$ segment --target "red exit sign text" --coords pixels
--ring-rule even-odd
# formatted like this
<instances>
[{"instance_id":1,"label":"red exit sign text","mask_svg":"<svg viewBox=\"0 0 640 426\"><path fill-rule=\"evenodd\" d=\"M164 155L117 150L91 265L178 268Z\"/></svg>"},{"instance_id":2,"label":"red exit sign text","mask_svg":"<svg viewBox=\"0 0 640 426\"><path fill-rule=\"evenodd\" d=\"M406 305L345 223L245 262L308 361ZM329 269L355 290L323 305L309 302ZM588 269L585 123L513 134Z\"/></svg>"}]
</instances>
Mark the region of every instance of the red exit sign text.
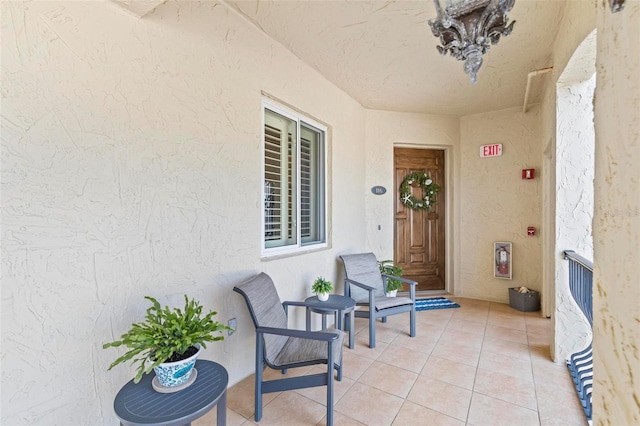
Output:
<instances>
[{"instance_id":1,"label":"red exit sign text","mask_svg":"<svg viewBox=\"0 0 640 426\"><path fill-rule=\"evenodd\" d=\"M487 145L482 145L480 148L480 156L481 158L501 156L502 154L502 144L491 144Z\"/></svg>"}]
</instances>

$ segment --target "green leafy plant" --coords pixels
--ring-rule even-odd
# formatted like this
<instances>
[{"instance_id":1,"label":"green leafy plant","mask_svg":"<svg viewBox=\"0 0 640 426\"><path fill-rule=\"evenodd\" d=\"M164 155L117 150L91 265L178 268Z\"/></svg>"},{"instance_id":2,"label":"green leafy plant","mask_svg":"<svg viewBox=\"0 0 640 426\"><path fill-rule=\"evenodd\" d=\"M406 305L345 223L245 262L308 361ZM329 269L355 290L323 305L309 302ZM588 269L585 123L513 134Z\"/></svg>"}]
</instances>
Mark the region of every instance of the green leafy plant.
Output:
<instances>
[{"instance_id":1,"label":"green leafy plant","mask_svg":"<svg viewBox=\"0 0 640 426\"><path fill-rule=\"evenodd\" d=\"M312 286L312 292L316 294L321 293L329 293L333 290L333 286L331 282L326 280L322 277L317 277Z\"/></svg>"},{"instance_id":2,"label":"green leafy plant","mask_svg":"<svg viewBox=\"0 0 640 426\"><path fill-rule=\"evenodd\" d=\"M212 319L218 312L211 311L203 316L203 307L195 300L191 300L185 295L184 311L178 308L161 307L160 303L152 297L145 296L153 305L146 310L145 322L133 323L131 329L121 336L119 340L104 344L103 349L125 345L129 350L123 355L118 358L109 366L108 370L121 363L131 360L132 364L139 363L134 381L138 383L144 374L151 372L153 368L169 360L178 361L192 355L184 355L188 350L198 344L206 349L206 342L212 342L225 339L222 335L215 335L225 330L234 330Z\"/></svg>"},{"instance_id":3,"label":"green leafy plant","mask_svg":"<svg viewBox=\"0 0 640 426\"><path fill-rule=\"evenodd\" d=\"M398 277L402 277L402 267L398 266L394 264L393 260L384 260L378 262L379 268L381 273ZM386 291L388 292L402 289L402 282L396 279L388 278L387 283Z\"/></svg>"}]
</instances>

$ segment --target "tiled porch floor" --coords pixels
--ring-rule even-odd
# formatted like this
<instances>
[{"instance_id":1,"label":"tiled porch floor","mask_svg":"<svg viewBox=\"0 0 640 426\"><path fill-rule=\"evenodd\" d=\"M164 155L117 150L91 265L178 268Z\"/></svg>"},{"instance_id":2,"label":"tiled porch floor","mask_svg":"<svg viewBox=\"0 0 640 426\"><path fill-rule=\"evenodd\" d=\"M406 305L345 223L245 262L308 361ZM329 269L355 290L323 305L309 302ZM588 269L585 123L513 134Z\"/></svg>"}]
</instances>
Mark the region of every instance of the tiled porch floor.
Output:
<instances>
[{"instance_id":1,"label":"tiled porch floor","mask_svg":"<svg viewBox=\"0 0 640 426\"><path fill-rule=\"evenodd\" d=\"M344 348L344 379L335 383L334 420L336 425L519 425L585 425L586 421L566 366L553 363L548 355L552 321L540 317L538 313L523 313L502 304L451 297L460 304L460 308L417 312L417 337L408 337L409 314L396 315L377 325L377 347L370 350L365 319L356 319L356 348ZM320 387L264 395L263 416L259 425L324 425L326 413L326 388ZM227 422L229 426L253 424L253 375L229 389ZM193 424L199 426L215 424L215 409ZM281 375L268 368L264 373L275 376ZM321 367L307 367L296 370L317 369L321 372ZM294 369L287 374L298 373Z\"/></svg>"}]
</instances>

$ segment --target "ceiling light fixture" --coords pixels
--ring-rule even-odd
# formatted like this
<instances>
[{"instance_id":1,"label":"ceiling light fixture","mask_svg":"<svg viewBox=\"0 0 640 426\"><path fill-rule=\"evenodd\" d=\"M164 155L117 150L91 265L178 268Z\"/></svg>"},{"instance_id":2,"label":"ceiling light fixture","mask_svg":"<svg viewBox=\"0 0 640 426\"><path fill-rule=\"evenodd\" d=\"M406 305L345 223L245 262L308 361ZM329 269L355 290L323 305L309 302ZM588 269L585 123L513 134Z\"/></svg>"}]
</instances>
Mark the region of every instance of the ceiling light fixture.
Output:
<instances>
[{"instance_id":1,"label":"ceiling light fixture","mask_svg":"<svg viewBox=\"0 0 640 426\"><path fill-rule=\"evenodd\" d=\"M502 36L508 36L512 31L515 21L508 24L508 13L513 7L515 0L434 0L437 12L437 19L427 21L434 35L439 38L442 46L437 46L438 51L445 56L448 52L457 59L465 61L464 70L473 85L477 80L477 73L483 62L482 55L487 52L491 44L496 44Z\"/></svg>"},{"instance_id":2,"label":"ceiling light fixture","mask_svg":"<svg viewBox=\"0 0 640 426\"><path fill-rule=\"evenodd\" d=\"M615 13L620 11L624 8L625 0L609 0L610 6L612 13Z\"/></svg>"}]
</instances>

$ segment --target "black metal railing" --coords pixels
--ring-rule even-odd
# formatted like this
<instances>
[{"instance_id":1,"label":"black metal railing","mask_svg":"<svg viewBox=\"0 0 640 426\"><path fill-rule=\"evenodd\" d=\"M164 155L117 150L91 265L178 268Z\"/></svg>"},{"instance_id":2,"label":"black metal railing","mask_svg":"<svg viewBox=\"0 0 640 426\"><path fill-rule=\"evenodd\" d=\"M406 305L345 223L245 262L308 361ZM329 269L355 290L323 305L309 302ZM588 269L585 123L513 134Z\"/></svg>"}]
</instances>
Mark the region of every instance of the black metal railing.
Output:
<instances>
[{"instance_id":1,"label":"black metal railing","mask_svg":"<svg viewBox=\"0 0 640 426\"><path fill-rule=\"evenodd\" d=\"M593 330L593 263L590 261L570 250L564 252L564 259L569 261L569 286L573 298L585 316ZM588 421L591 423L592 417L592 399L593 369L592 338L587 347L583 350L571 355L567 361L567 365L571 374Z\"/></svg>"}]
</instances>

